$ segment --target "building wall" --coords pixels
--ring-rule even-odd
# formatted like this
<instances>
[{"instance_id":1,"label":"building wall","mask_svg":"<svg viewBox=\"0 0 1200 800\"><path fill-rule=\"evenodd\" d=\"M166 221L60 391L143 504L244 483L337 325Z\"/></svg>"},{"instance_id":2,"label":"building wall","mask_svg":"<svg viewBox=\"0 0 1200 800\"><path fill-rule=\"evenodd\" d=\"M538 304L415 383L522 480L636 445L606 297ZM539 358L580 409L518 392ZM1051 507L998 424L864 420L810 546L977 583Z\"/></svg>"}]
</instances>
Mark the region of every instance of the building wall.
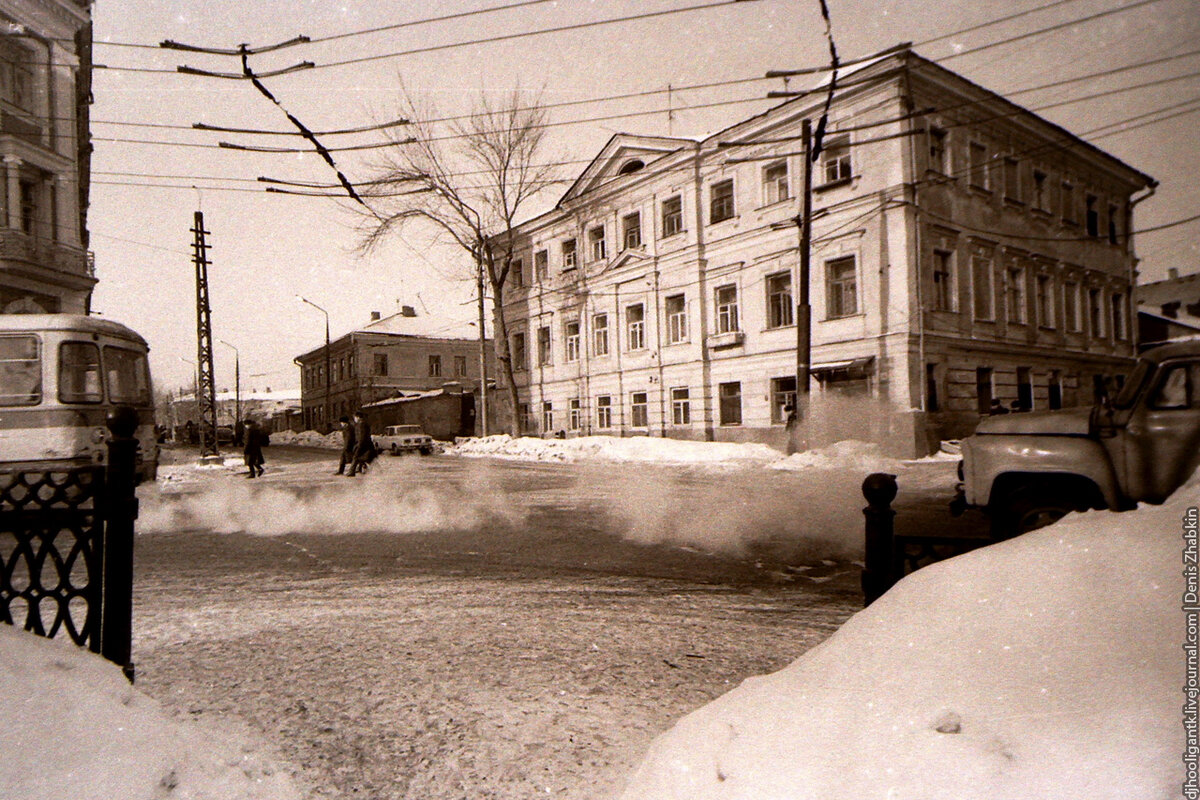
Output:
<instances>
[{"instance_id":1,"label":"building wall","mask_svg":"<svg viewBox=\"0 0 1200 800\"><path fill-rule=\"evenodd\" d=\"M87 178L87 161L78 138L86 129L86 93L76 92L78 82L88 82L89 62L81 67L74 40L78 31L90 38L90 23L86 3L46 0L0 1L0 25L21 28L0 38L0 59L9 70L0 87L0 312L41 311L86 313L95 281L93 266L85 249L86 234L81 210Z\"/></svg>"},{"instance_id":2,"label":"building wall","mask_svg":"<svg viewBox=\"0 0 1200 800\"><path fill-rule=\"evenodd\" d=\"M521 226L518 254L527 274L505 298L512 331L524 337L527 367L518 371L519 394L529 410L530 432L640 434L791 445L844 436L845 419L858 420L858 433L890 441L898 452L924 452L941 438L970 432L979 416L975 369L991 368L993 395L1007 402L1018 398L1017 375L1028 376L1033 408L1049 406L1053 376L1056 405L1090 401L1092 376L1123 369L1133 351L1129 303L1133 256L1127 247L1129 197L1149 179L954 75L916 58L913 70L880 67L880 78L843 91L832 108L825 155L814 167L814 217L810 267L813 400L798 434L788 434L778 388L797 374L795 308L772 320L772 276L787 277L789 306L800 283L797 228L803 159L798 155L801 119L819 115L819 101L792 104L745 121L702 143L678 142L672 155L639 151L638 137L613 140L558 210ZM683 295L687 335L673 343L668 297ZM722 384L740 388L740 419L722 418ZM732 180L732 216L714 222L714 195ZM682 231L664 230L664 203L678 197L682 207ZM688 421L672 416L672 389L688 389ZM599 355L593 342L598 314L606 315L609 351ZM625 247L625 219L638 213L642 242ZM723 302L736 296L737 330L725 332ZM644 342L629 340L638 305L643 311ZM645 424L634 424L633 394L646 397ZM655 162L633 174L615 175L633 157ZM943 132L944 162L935 164L932 128ZM561 242L576 239L577 264L566 264ZM603 230L605 253L592 253L593 231ZM538 351L542 327L549 330L548 359ZM1068 325L1067 288L1073 286L1077 305ZM719 141L760 141L749 147L718 148ZM539 250L547 253L547 276L538 277ZM786 196L777 190L786 164ZM848 136L849 162L839 158ZM1109 206L1116 227L1109 241ZM570 344L578 322L579 346ZM913 116L926 107L943 111Z\"/></svg>"}]
</instances>

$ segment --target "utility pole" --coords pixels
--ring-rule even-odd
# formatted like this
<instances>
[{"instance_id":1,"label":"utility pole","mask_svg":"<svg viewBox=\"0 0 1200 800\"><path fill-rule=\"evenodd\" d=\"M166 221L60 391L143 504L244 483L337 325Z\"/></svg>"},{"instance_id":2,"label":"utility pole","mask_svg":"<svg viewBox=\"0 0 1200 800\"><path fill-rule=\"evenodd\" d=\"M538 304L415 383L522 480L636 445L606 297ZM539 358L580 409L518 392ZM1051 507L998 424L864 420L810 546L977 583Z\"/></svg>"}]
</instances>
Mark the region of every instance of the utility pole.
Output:
<instances>
[{"instance_id":1,"label":"utility pole","mask_svg":"<svg viewBox=\"0 0 1200 800\"><path fill-rule=\"evenodd\" d=\"M205 231L202 211L196 211L194 215L193 240L194 253L193 258L196 269L197 315L197 396L200 444L200 459L202 463L218 461L216 408L213 369L211 318L207 273L208 263L206 236L209 232Z\"/></svg>"},{"instance_id":2,"label":"utility pole","mask_svg":"<svg viewBox=\"0 0 1200 800\"><path fill-rule=\"evenodd\" d=\"M487 370L486 365L486 341L485 318L484 283L483 260L481 251L477 251L477 259L478 269L477 274L478 314L480 358L480 400L479 429L482 436L488 436Z\"/></svg>"},{"instance_id":3,"label":"utility pole","mask_svg":"<svg viewBox=\"0 0 1200 800\"><path fill-rule=\"evenodd\" d=\"M807 403L810 390L811 352L810 262L811 250L812 194L812 133L810 120L805 118L802 123L802 148L804 164L801 214L797 221L799 229L799 279L796 327L797 333L796 364L796 398L794 412L799 421L807 411Z\"/></svg>"}]
</instances>

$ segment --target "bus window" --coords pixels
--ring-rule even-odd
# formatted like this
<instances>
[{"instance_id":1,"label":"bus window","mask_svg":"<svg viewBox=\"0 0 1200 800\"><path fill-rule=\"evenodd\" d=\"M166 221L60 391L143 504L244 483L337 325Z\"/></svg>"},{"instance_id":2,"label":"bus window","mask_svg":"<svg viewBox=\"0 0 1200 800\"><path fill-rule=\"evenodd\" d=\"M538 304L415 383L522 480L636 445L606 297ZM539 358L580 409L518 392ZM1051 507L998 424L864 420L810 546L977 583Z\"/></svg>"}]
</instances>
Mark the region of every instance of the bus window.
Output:
<instances>
[{"instance_id":1,"label":"bus window","mask_svg":"<svg viewBox=\"0 0 1200 800\"><path fill-rule=\"evenodd\" d=\"M147 361L144 355L136 351L117 347L105 346L104 353L108 389L110 402L146 406L151 404Z\"/></svg>"},{"instance_id":2,"label":"bus window","mask_svg":"<svg viewBox=\"0 0 1200 800\"><path fill-rule=\"evenodd\" d=\"M64 342L60 347L59 384L59 400L65 403L100 403L103 399L101 381L99 348L95 344L87 342Z\"/></svg>"},{"instance_id":3,"label":"bus window","mask_svg":"<svg viewBox=\"0 0 1200 800\"><path fill-rule=\"evenodd\" d=\"M39 345L37 337L30 335L0 337L0 406L37 405L41 400L41 363Z\"/></svg>"}]
</instances>

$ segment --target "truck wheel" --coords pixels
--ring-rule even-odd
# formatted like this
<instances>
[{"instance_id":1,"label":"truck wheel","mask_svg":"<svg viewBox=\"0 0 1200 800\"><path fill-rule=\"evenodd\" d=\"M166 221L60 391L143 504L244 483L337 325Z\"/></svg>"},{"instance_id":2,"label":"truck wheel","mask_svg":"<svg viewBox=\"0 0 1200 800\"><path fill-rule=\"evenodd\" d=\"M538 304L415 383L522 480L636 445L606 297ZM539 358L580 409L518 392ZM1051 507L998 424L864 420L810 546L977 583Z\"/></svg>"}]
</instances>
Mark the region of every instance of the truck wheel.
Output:
<instances>
[{"instance_id":1,"label":"truck wheel","mask_svg":"<svg viewBox=\"0 0 1200 800\"><path fill-rule=\"evenodd\" d=\"M1065 492L1055 493L1045 489L1027 487L1015 491L1009 495L1004 504L1004 508L992 515L992 536L997 539L1007 539L1054 523L1071 511L1081 510L1085 507Z\"/></svg>"}]
</instances>

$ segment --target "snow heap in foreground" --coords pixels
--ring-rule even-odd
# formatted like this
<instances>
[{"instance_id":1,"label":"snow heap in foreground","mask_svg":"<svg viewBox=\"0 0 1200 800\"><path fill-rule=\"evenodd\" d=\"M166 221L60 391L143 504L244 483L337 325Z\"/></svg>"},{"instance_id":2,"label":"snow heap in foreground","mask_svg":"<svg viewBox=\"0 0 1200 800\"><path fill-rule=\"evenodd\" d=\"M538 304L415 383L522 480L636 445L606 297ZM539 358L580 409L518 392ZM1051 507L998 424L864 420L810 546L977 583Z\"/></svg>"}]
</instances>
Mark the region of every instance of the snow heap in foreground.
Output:
<instances>
[{"instance_id":1,"label":"snow heap in foreground","mask_svg":"<svg viewBox=\"0 0 1200 800\"><path fill-rule=\"evenodd\" d=\"M1182 593L1182 517L1200 498L1200 479L1195 477L1166 504L1123 514L1096 512L1070 516L1054 526L919 570L848 622L830 638L778 673L749 679L738 688L688 716L656 741L623 796L629 800L872 798L895 800L1170 798L1180 796L1184 742L1181 714L1184 680Z\"/></svg>"},{"instance_id":2,"label":"snow heap in foreground","mask_svg":"<svg viewBox=\"0 0 1200 800\"><path fill-rule=\"evenodd\" d=\"M286 773L274 767L266 756L227 731L211 730L194 721L169 717L155 701L131 686L117 666L65 640L49 640L0 623L0 795L4 800L47 800L58 797L73 800L108 800L170 797L191 800L298 800L303 796Z\"/></svg>"}]
</instances>

